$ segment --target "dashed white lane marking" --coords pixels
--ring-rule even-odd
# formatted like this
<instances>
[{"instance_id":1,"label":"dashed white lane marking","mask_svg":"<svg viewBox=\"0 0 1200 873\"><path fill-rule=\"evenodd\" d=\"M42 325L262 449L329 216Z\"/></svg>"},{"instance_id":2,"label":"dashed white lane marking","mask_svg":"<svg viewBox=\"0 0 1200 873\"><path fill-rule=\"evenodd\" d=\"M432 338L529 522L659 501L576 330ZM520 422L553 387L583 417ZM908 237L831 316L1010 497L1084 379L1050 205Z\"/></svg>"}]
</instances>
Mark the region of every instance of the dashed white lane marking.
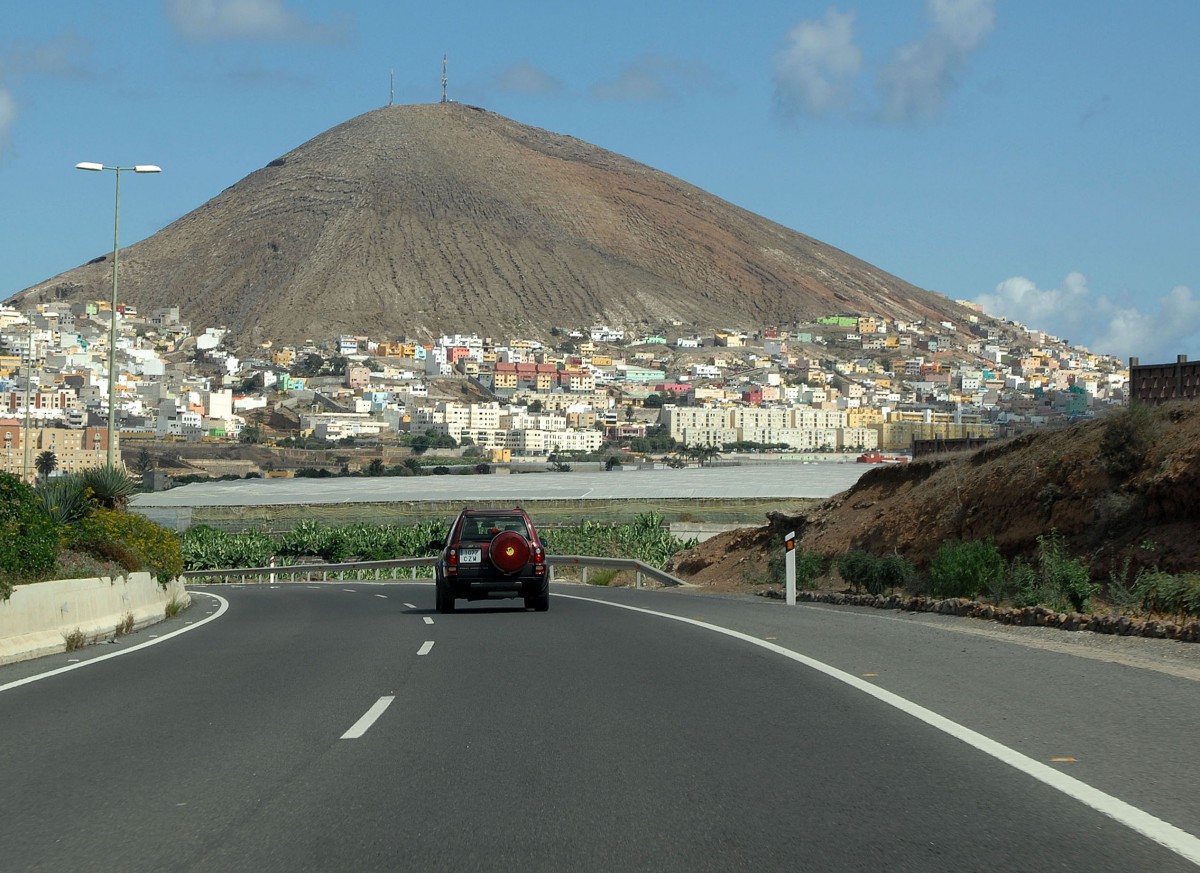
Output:
<instances>
[{"instance_id":1,"label":"dashed white lane marking","mask_svg":"<svg viewBox=\"0 0 1200 873\"><path fill-rule=\"evenodd\" d=\"M412 609L416 609L416 607L414 604L408 603L407 602L403 604L406 608Z\"/></svg>"},{"instance_id":2,"label":"dashed white lane marking","mask_svg":"<svg viewBox=\"0 0 1200 873\"><path fill-rule=\"evenodd\" d=\"M434 622L433 618L426 615L423 619L424 623L431 626Z\"/></svg>"},{"instance_id":3,"label":"dashed white lane marking","mask_svg":"<svg viewBox=\"0 0 1200 873\"><path fill-rule=\"evenodd\" d=\"M387 596L388 595L378 594L373 595L378 598L384 599L388 599Z\"/></svg>"},{"instance_id":4,"label":"dashed white lane marking","mask_svg":"<svg viewBox=\"0 0 1200 873\"><path fill-rule=\"evenodd\" d=\"M378 699L364 715L342 735L340 739L356 739L362 737L386 710L394 700L394 696L385 696Z\"/></svg>"},{"instance_id":5,"label":"dashed white lane marking","mask_svg":"<svg viewBox=\"0 0 1200 873\"><path fill-rule=\"evenodd\" d=\"M218 595L205 592L190 592L193 594L213 597L220 603L220 607L216 612L196 623L189 622L183 627L169 633L128 648L102 655L18 680L0 686L0 692L2 692L62 673L94 664L164 642L176 636L196 629L221 616L228 608L228 601Z\"/></svg>"},{"instance_id":6,"label":"dashed white lane marking","mask_svg":"<svg viewBox=\"0 0 1200 873\"><path fill-rule=\"evenodd\" d=\"M418 656L422 656L426 655L430 652L434 645L434 641L425 641L422 645L418 651Z\"/></svg>"},{"instance_id":7,"label":"dashed white lane marking","mask_svg":"<svg viewBox=\"0 0 1200 873\"><path fill-rule=\"evenodd\" d=\"M356 593L356 590L354 589L343 588L342 590L346 592L355 593Z\"/></svg>"},{"instance_id":8,"label":"dashed white lane marking","mask_svg":"<svg viewBox=\"0 0 1200 873\"><path fill-rule=\"evenodd\" d=\"M694 619L634 606L575 595L558 594L557 596L641 613L692 625L750 643L790 659L826 675L901 711L955 738L1090 807L1152 840L1192 863L1200 865L1200 839L1193 835L1134 806L940 715L892 692L812 658L734 630Z\"/></svg>"}]
</instances>

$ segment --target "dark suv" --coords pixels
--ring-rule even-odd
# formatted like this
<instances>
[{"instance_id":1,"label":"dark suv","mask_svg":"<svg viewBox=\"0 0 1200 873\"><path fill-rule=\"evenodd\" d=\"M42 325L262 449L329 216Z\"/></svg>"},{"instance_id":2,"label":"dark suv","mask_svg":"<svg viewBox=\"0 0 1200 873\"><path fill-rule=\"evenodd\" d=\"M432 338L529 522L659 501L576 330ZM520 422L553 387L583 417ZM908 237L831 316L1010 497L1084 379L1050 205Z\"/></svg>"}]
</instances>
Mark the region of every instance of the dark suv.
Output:
<instances>
[{"instance_id":1,"label":"dark suv","mask_svg":"<svg viewBox=\"0 0 1200 873\"><path fill-rule=\"evenodd\" d=\"M439 613L454 612L456 599L524 598L525 607L547 612L549 604L549 581L546 569L545 550L527 513L522 509L466 509L461 511L451 526L445 542L433 541L428 547L442 551L435 565L436 607Z\"/></svg>"}]
</instances>

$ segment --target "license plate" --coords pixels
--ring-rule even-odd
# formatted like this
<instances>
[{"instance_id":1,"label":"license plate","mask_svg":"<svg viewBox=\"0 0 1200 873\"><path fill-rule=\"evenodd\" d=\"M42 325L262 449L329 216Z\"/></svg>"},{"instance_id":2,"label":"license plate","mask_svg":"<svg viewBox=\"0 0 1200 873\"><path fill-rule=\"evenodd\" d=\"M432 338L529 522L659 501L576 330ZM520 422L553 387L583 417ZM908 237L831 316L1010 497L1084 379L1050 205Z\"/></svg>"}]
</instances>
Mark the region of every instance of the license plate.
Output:
<instances>
[{"instance_id":1,"label":"license plate","mask_svg":"<svg viewBox=\"0 0 1200 873\"><path fill-rule=\"evenodd\" d=\"M461 563L481 563L481 548L474 548L472 549L460 549L459 558Z\"/></svg>"}]
</instances>

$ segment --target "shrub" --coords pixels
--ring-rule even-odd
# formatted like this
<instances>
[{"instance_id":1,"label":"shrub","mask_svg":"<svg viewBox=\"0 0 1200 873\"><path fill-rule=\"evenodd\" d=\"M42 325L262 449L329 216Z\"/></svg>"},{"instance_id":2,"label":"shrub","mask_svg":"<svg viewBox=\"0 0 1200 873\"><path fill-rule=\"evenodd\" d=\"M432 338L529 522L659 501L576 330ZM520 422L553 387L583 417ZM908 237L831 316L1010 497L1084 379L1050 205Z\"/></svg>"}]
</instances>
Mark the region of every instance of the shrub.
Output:
<instances>
[{"instance_id":1,"label":"shrub","mask_svg":"<svg viewBox=\"0 0 1200 873\"><path fill-rule=\"evenodd\" d=\"M915 568L909 560L897 554L891 554L878 559L874 576L875 590L867 589L874 594L882 594L886 588L892 594L898 589L905 589L910 587L916 575Z\"/></svg>"},{"instance_id":2,"label":"shrub","mask_svg":"<svg viewBox=\"0 0 1200 873\"><path fill-rule=\"evenodd\" d=\"M89 489L92 500L107 509L123 509L137 486L137 482L123 467L103 466L88 469L79 474L84 485Z\"/></svg>"},{"instance_id":3,"label":"shrub","mask_svg":"<svg viewBox=\"0 0 1200 873\"><path fill-rule=\"evenodd\" d=\"M151 572L163 586L182 573L183 565L179 535L139 515L100 507L68 529L68 542L71 548L102 558L118 562L129 572L142 570Z\"/></svg>"},{"instance_id":4,"label":"shrub","mask_svg":"<svg viewBox=\"0 0 1200 873\"><path fill-rule=\"evenodd\" d=\"M59 547L59 529L42 507L33 489L14 476L0 473L0 600L8 600L14 583L42 576L53 568Z\"/></svg>"},{"instance_id":5,"label":"shrub","mask_svg":"<svg viewBox=\"0 0 1200 873\"><path fill-rule=\"evenodd\" d=\"M71 474L43 480L35 488L35 492L40 503L48 515L59 525L66 525L77 521L88 513L92 507L88 497L88 487L81 476L76 474Z\"/></svg>"},{"instance_id":6,"label":"shrub","mask_svg":"<svg viewBox=\"0 0 1200 873\"><path fill-rule=\"evenodd\" d=\"M947 541L940 546L931 563L929 571L932 592L935 597L975 599L983 590L993 590L998 581L1003 578L1006 570L1005 563L992 540L963 541Z\"/></svg>"},{"instance_id":7,"label":"shrub","mask_svg":"<svg viewBox=\"0 0 1200 873\"><path fill-rule=\"evenodd\" d=\"M857 592L864 588L869 590L876 585L877 558L869 553L861 550L854 550L839 557L836 564L839 574L851 587L853 591Z\"/></svg>"},{"instance_id":8,"label":"shrub","mask_svg":"<svg viewBox=\"0 0 1200 873\"><path fill-rule=\"evenodd\" d=\"M1090 599L1100 587L1092 582L1088 568L1078 559L1072 558L1066 553L1064 540L1055 530L1050 533L1037 538L1039 550L1038 562L1043 588L1056 601L1055 605L1069 604L1075 612L1087 612L1090 606Z\"/></svg>"},{"instance_id":9,"label":"shrub","mask_svg":"<svg viewBox=\"0 0 1200 873\"><path fill-rule=\"evenodd\" d=\"M1173 575L1156 569L1140 573L1134 585L1134 590L1147 614L1155 612L1176 617L1182 624L1190 616L1200 617L1200 574Z\"/></svg>"},{"instance_id":10,"label":"shrub","mask_svg":"<svg viewBox=\"0 0 1200 873\"><path fill-rule=\"evenodd\" d=\"M1155 437L1155 422L1150 408L1143 404L1132 404L1124 410L1110 416L1105 422L1099 450L1101 461L1105 469L1114 480L1123 481L1140 470Z\"/></svg>"},{"instance_id":11,"label":"shrub","mask_svg":"<svg viewBox=\"0 0 1200 873\"><path fill-rule=\"evenodd\" d=\"M1015 558L1008 569L1008 585L1013 594L1013 605L1019 607L1033 606L1040 603L1044 598L1040 577L1035 567L1027 561L1021 558Z\"/></svg>"},{"instance_id":12,"label":"shrub","mask_svg":"<svg viewBox=\"0 0 1200 873\"><path fill-rule=\"evenodd\" d=\"M827 562L824 556L816 552L797 547L795 551L795 571L797 588L811 589L816 587L816 579L825 573L827 568Z\"/></svg>"}]
</instances>

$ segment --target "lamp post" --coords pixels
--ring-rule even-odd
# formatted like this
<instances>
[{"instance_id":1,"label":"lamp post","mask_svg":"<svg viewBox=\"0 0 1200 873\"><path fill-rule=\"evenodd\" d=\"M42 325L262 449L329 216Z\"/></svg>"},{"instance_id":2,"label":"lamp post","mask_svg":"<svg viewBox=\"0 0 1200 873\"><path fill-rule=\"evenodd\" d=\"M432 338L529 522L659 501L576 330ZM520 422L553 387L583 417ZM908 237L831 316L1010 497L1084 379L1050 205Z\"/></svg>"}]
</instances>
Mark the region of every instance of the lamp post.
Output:
<instances>
[{"instance_id":1,"label":"lamp post","mask_svg":"<svg viewBox=\"0 0 1200 873\"><path fill-rule=\"evenodd\" d=\"M112 281L110 304L110 320L108 370L109 392L107 450L107 464L110 468L116 466L115 452L116 422L116 354L115 350L117 334L116 327L117 307L119 242L119 216L120 176L123 171L130 171L138 173L159 173L162 169L155 165L136 165L132 167L119 167L90 162L81 162L75 165L77 169L92 171L113 170L116 175L116 186L114 220L114 239Z\"/></svg>"}]
</instances>

